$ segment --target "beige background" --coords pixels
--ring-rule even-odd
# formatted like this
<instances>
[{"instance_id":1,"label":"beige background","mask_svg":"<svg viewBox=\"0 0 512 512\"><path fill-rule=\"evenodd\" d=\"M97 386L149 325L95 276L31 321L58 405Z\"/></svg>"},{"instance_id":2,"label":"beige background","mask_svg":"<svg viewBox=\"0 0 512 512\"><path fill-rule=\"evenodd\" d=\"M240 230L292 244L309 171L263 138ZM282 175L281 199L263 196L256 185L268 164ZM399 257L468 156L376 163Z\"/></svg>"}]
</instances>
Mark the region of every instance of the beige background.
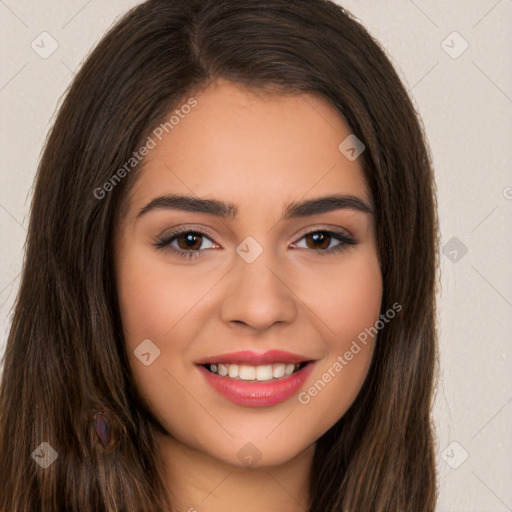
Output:
<instances>
[{"instance_id":1,"label":"beige background","mask_svg":"<svg viewBox=\"0 0 512 512\"><path fill-rule=\"evenodd\" d=\"M443 244L447 244L442 259L442 288L439 298L441 373L434 413L437 428L440 495L437 511L512 511L512 437L510 433L512 414L512 277L511 266L512 242L512 65L512 0L443 1L439 0L340 0L385 47L423 118L435 164ZM43 143L59 102L82 60L119 15L139 2L135 0L51 0L0 0L2 68L0 78L1 145L0 210L1 243L0 300L0 355L3 355L13 301L18 287L33 179ZM59 46L46 60L30 46L38 43L46 30ZM51 49L49 38L44 48Z\"/></svg>"}]
</instances>

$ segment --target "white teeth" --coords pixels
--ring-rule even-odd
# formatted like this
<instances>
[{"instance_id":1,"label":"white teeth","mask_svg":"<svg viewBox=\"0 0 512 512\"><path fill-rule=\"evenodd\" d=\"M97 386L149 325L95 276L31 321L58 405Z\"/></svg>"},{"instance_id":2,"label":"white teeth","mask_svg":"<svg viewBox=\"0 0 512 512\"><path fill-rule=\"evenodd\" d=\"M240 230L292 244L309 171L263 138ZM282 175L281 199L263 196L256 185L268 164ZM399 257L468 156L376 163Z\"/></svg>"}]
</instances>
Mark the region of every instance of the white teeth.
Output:
<instances>
[{"instance_id":1,"label":"white teeth","mask_svg":"<svg viewBox=\"0 0 512 512\"><path fill-rule=\"evenodd\" d=\"M295 365L293 364L287 364L285 368L285 374L287 375L291 375L293 372Z\"/></svg>"},{"instance_id":2,"label":"white teeth","mask_svg":"<svg viewBox=\"0 0 512 512\"><path fill-rule=\"evenodd\" d=\"M238 365L236 364L232 364L229 366L229 370L228 373L229 377L234 378L238 377Z\"/></svg>"},{"instance_id":3,"label":"white teeth","mask_svg":"<svg viewBox=\"0 0 512 512\"><path fill-rule=\"evenodd\" d=\"M273 371L273 377L275 378L279 378L285 375L285 365L283 364L277 364L272 366L274 367Z\"/></svg>"},{"instance_id":4,"label":"white teeth","mask_svg":"<svg viewBox=\"0 0 512 512\"><path fill-rule=\"evenodd\" d=\"M256 376L256 368L252 366L242 365L240 365L238 373L238 377L243 380L255 380Z\"/></svg>"},{"instance_id":5,"label":"white teeth","mask_svg":"<svg viewBox=\"0 0 512 512\"><path fill-rule=\"evenodd\" d=\"M299 369L299 364L288 364L280 363L256 366L232 364L222 364L210 364L209 367L210 371L221 376L227 376L230 378L238 378L247 381L266 381L274 379L278 379L284 376L289 376L295 371Z\"/></svg>"},{"instance_id":6,"label":"white teeth","mask_svg":"<svg viewBox=\"0 0 512 512\"><path fill-rule=\"evenodd\" d=\"M270 380L273 378L273 374L272 365L266 365L262 366L257 366L256 369L256 379L259 381L263 381Z\"/></svg>"}]
</instances>

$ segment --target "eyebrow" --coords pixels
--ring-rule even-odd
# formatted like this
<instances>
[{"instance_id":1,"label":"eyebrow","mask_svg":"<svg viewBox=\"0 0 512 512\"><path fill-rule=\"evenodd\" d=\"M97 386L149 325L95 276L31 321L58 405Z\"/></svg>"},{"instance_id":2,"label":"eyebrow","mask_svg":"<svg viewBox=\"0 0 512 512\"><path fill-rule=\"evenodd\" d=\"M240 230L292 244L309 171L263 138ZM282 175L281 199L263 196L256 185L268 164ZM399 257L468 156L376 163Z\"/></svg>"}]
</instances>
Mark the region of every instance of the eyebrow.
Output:
<instances>
[{"instance_id":1,"label":"eyebrow","mask_svg":"<svg viewBox=\"0 0 512 512\"><path fill-rule=\"evenodd\" d=\"M150 211L157 209L170 209L209 214L223 218L235 219L239 210L235 204L214 199L205 199L196 197L174 194L170 194L155 198L142 208L137 215L137 218ZM352 195L344 195L336 194L316 198L298 202L293 202L287 205L283 213L284 219L288 219L297 218L320 214L333 211L340 209L349 209L369 214L373 214L373 210L372 206L359 197Z\"/></svg>"}]
</instances>

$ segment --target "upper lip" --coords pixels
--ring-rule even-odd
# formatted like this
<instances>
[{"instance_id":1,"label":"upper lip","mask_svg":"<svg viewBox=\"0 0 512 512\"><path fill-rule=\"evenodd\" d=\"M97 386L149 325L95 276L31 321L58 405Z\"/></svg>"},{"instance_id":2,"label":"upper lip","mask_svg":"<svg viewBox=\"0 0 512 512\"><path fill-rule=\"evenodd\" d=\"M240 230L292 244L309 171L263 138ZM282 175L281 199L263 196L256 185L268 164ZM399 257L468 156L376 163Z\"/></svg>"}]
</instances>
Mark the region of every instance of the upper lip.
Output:
<instances>
[{"instance_id":1,"label":"upper lip","mask_svg":"<svg viewBox=\"0 0 512 512\"><path fill-rule=\"evenodd\" d=\"M199 365L223 363L234 364L245 364L255 366L275 363L296 364L313 360L310 358L289 352L280 350L271 350L264 352L259 352L248 350L242 350L242 351L227 353L209 357L207 357L195 363Z\"/></svg>"}]
</instances>

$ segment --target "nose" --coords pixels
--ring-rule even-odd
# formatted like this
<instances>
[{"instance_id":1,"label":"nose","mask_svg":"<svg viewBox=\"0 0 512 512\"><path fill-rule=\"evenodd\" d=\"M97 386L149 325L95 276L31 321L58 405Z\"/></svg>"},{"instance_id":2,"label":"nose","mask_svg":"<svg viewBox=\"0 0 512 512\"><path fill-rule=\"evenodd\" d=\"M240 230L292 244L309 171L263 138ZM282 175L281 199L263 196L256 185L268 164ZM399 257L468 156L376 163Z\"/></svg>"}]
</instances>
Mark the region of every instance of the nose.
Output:
<instances>
[{"instance_id":1,"label":"nose","mask_svg":"<svg viewBox=\"0 0 512 512\"><path fill-rule=\"evenodd\" d=\"M235 260L234 267L227 276L228 283L225 288L221 306L221 317L224 322L233 325L245 325L255 330L260 331L266 330L275 324L289 324L295 320L297 313L297 298L290 283L287 282L285 273L281 271L269 251L264 251L253 263L248 263L241 258Z\"/></svg>"}]
</instances>

